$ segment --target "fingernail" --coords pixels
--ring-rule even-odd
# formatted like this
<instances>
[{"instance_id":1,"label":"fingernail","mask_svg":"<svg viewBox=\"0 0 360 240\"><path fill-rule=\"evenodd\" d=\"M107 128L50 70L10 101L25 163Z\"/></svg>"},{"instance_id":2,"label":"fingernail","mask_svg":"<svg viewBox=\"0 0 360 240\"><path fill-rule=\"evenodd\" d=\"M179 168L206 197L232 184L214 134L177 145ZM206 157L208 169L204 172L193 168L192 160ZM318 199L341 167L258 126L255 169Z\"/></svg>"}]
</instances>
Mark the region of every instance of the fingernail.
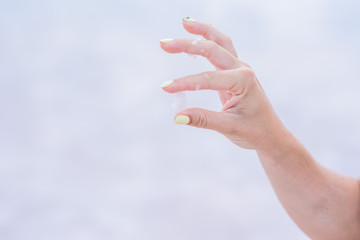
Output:
<instances>
[{"instance_id":1,"label":"fingernail","mask_svg":"<svg viewBox=\"0 0 360 240\"><path fill-rule=\"evenodd\" d=\"M164 38L166 39L161 39L160 42L163 43L168 43L173 41L175 39L169 38Z\"/></svg>"},{"instance_id":2,"label":"fingernail","mask_svg":"<svg viewBox=\"0 0 360 240\"><path fill-rule=\"evenodd\" d=\"M209 23L210 26L214 26L213 22L211 20Z\"/></svg>"},{"instance_id":3,"label":"fingernail","mask_svg":"<svg viewBox=\"0 0 360 240\"><path fill-rule=\"evenodd\" d=\"M171 81L167 81L162 84L161 83L161 88L164 88L170 86L173 82L173 80L169 80Z\"/></svg>"},{"instance_id":4,"label":"fingernail","mask_svg":"<svg viewBox=\"0 0 360 240\"><path fill-rule=\"evenodd\" d=\"M189 123L190 122L190 118L188 116L184 115L179 115L175 118L174 123L176 124L180 124L185 125Z\"/></svg>"},{"instance_id":5,"label":"fingernail","mask_svg":"<svg viewBox=\"0 0 360 240\"><path fill-rule=\"evenodd\" d=\"M192 23L196 22L196 20L192 18L188 17L184 17L186 18L183 18L183 21Z\"/></svg>"}]
</instances>

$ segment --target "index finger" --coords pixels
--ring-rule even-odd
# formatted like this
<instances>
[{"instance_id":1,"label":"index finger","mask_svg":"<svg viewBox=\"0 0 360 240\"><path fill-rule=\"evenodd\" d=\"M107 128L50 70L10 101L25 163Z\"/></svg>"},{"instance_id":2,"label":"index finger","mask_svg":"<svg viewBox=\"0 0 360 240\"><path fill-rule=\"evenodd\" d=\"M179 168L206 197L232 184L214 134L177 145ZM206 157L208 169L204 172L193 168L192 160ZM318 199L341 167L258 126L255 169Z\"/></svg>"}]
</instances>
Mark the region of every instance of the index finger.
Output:
<instances>
[{"instance_id":1,"label":"index finger","mask_svg":"<svg viewBox=\"0 0 360 240\"><path fill-rule=\"evenodd\" d=\"M243 93L244 89L248 82L248 79L253 77L253 74L251 70L247 68L238 68L240 69L226 70L221 70L205 72L184 77L176 79L172 81L169 81L160 86L167 92L174 93L184 91L209 90L227 90L236 95L240 95Z\"/></svg>"}]
</instances>

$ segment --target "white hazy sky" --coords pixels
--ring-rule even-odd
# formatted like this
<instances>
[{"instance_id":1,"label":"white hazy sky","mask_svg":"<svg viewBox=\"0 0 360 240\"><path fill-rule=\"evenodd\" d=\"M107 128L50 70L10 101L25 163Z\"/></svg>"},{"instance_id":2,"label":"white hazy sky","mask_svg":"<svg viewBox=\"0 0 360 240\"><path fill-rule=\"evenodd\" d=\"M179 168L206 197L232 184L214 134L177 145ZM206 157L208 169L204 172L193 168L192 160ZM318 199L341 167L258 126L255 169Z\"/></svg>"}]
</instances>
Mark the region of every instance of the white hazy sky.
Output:
<instances>
[{"instance_id":1,"label":"white hazy sky","mask_svg":"<svg viewBox=\"0 0 360 240\"><path fill-rule=\"evenodd\" d=\"M192 37L182 29L181 18L188 16L204 22L211 21L220 29L231 36L241 58L252 66L282 120L322 164L339 172L357 177L360 173L360 94L360 68L360 2L355 0L331 1L320 0L286 1L247 0L155 1L74 0L54 1L0 1L0 240L34 239L39 240L58 239L187 240L204 239L211 240L308 239L296 226L281 207L266 177L254 152L238 148L220 134L206 130L174 125L172 121L175 111L172 106L175 97L162 91L159 86L162 82L186 75L214 69L207 61L199 57L191 58L184 54L168 55L159 48L159 39L165 38ZM188 105L219 109L220 103L215 92L201 91L187 94Z\"/></svg>"}]
</instances>

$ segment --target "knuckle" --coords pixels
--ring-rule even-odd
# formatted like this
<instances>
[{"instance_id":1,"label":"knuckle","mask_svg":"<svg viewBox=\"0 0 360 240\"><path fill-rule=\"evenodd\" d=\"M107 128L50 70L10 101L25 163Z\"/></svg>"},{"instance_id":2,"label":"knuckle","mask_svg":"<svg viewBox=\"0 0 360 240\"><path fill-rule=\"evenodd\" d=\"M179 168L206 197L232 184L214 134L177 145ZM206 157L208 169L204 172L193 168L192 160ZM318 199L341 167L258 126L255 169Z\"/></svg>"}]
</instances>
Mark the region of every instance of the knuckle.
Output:
<instances>
[{"instance_id":1,"label":"knuckle","mask_svg":"<svg viewBox=\"0 0 360 240\"><path fill-rule=\"evenodd\" d=\"M209 71L201 73L201 77L205 79L206 80L212 80L214 77L214 72L212 71Z\"/></svg>"},{"instance_id":2,"label":"knuckle","mask_svg":"<svg viewBox=\"0 0 360 240\"><path fill-rule=\"evenodd\" d=\"M200 113L198 117L198 121L197 123L198 127L202 128L206 128L208 125L208 121L207 117L204 113Z\"/></svg>"},{"instance_id":3,"label":"knuckle","mask_svg":"<svg viewBox=\"0 0 360 240\"><path fill-rule=\"evenodd\" d=\"M223 43L227 45L232 45L232 39L227 35L226 34L223 38Z\"/></svg>"},{"instance_id":4,"label":"knuckle","mask_svg":"<svg viewBox=\"0 0 360 240\"><path fill-rule=\"evenodd\" d=\"M215 50L218 46L219 45L215 42L211 40L209 40L208 43L208 49L211 51Z\"/></svg>"},{"instance_id":5,"label":"knuckle","mask_svg":"<svg viewBox=\"0 0 360 240\"><path fill-rule=\"evenodd\" d=\"M213 39L214 38L214 34L215 30L214 32L215 28L214 27L210 27L206 33L205 32L205 37L207 37L209 39Z\"/></svg>"},{"instance_id":6,"label":"knuckle","mask_svg":"<svg viewBox=\"0 0 360 240\"><path fill-rule=\"evenodd\" d=\"M207 58L211 58L212 56L219 46L217 43L211 40L207 40L207 43L206 50L203 56Z\"/></svg>"},{"instance_id":7,"label":"knuckle","mask_svg":"<svg viewBox=\"0 0 360 240\"><path fill-rule=\"evenodd\" d=\"M205 80L204 83L204 87L207 88L211 89L215 80L216 80L216 71L209 71L201 73L201 77Z\"/></svg>"},{"instance_id":8,"label":"knuckle","mask_svg":"<svg viewBox=\"0 0 360 240\"><path fill-rule=\"evenodd\" d=\"M252 85L256 83L256 79L255 74L250 68L238 68L240 69L236 69L234 73L236 77L236 80L231 88L231 90L238 94L238 95L242 95L247 88L251 88Z\"/></svg>"},{"instance_id":9,"label":"knuckle","mask_svg":"<svg viewBox=\"0 0 360 240\"><path fill-rule=\"evenodd\" d=\"M239 73L241 77L245 83L250 83L254 82L256 78L255 74L253 70L247 67L243 68L242 67L239 71Z\"/></svg>"}]
</instances>

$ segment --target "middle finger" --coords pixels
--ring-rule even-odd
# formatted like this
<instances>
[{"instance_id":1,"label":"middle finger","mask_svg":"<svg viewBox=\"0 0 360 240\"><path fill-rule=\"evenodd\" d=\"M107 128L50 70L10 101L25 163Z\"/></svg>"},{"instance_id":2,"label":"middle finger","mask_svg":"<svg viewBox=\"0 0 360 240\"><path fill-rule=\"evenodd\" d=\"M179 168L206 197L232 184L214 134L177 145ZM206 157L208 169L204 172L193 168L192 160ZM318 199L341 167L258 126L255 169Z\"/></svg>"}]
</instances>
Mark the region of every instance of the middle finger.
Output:
<instances>
[{"instance_id":1,"label":"middle finger","mask_svg":"<svg viewBox=\"0 0 360 240\"><path fill-rule=\"evenodd\" d=\"M176 39L169 42L161 42L161 46L166 52L171 53L177 53L184 52L189 54L200 55L205 57L216 67L223 70L239 68L242 65L240 61L230 53L226 50L214 42L210 40L185 39Z\"/></svg>"}]
</instances>

